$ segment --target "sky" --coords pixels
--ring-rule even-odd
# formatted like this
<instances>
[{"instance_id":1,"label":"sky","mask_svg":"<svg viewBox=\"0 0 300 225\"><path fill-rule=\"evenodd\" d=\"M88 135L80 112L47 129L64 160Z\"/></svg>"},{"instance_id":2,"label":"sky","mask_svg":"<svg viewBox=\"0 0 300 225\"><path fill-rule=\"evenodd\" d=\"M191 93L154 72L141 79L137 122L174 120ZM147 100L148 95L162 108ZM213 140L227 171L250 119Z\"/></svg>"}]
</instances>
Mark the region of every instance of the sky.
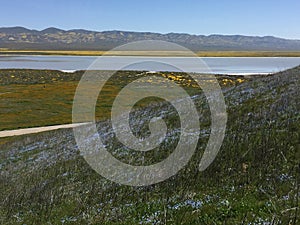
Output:
<instances>
[{"instance_id":1,"label":"sky","mask_svg":"<svg viewBox=\"0 0 300 225\"><path fill-rule=\"evenodd\" d=\"M111 30L136 31L142 31L164 33L183 33L208 35L213 34L233 34L263 36L274 36L293 39L300 39L300 0L202 0L109 0L105 1L101 0L43 0L39 1L35 0L0 0L0 27L23 26L27 28L40 30L50 27L55 27L63 29L83 29L100 31Z\"/></svg>"}]
</instances>

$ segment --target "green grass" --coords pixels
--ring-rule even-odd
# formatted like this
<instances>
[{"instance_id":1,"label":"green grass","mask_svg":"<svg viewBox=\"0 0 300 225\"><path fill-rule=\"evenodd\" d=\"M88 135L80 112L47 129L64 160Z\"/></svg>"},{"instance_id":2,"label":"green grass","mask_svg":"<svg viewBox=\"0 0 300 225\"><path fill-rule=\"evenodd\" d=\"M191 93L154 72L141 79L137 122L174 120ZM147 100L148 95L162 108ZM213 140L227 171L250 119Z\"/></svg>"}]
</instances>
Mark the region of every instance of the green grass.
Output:
<instances>
[{"instance_id":1,"label":"green grass","mask_svg":"<svg viewBox=\"0 0 300 225\"><path fill-rule=\"evenodd\" d=\"M72 122L72 107L74 95L79 81L83 73L82 71L71 73L64 73L59 71L37 70L0 70L0 117L3 118L0 122L0 130L23 128L62 124L67 124ZM110 109L114 99L120 90L129 82L141 76L137 76L142 72L118 72L114 77L109 80L100 94L96 108L96 115L98 120L110 118ZM167 77L188 89L190 94L197 93L199 89L195 83L191 83L186 75L179 73L158 73L158 76ZM221 85L225 87L241 82L246 79L239 77L232 78L223 76L219 78ZM151 100L142 103L145 105L149 104ZM183 78L176 80L178 76L184 76ZM131 75L131 79L127 77ZM130 96L125 97L130 99ZM134 95L138 93L131 93Z\"/></svg>"},{"instance_id":2,"label":"green grass","mask_svg":"<svg viewBox=\"0 0 300 225\"><path fill-rule=\"evenodd\" d=\"M0 185L0 224L221 224L273 224L290 224L295 225L299 223L299 149L300 117L299 98L300 72L297 68L272 76L250 78L241 83L236 80L232 82L224 81L225 77L219 79L223 89L229 117L224 142L214 162L203 172L199 172L197 168L206 145L207 136L201 135L196 151L189 164L173 177L161 183L145 187L133 187L118 185L103 178L90 168L78 150L71 130L60 130L38 134L0 139L0 162L1 168ZM200 114L201 131L209 131L209 112L204 97L201 95L194 100ZM151 151L144 156L152 162L165 158L165 152L170 153L176 144L175 140L163 144L161 155ZM126 158L122 152L112 147L109 151L121 160L136 160L137 163L141 162L141 154L135 154L130 158ZM150 118L166 107L159 102L143 109L148 110ZM173 129L178 126L178 117L171 113L165 117ZM143 132L147 124L132 128ZM112 146L119 146L113 138L108 142ZM194 89L187 87L190 93L194 94ZM135 120L139 120L138 111ZM105 121L98 125L109 123Z\"/></svg>"}]
</instances>

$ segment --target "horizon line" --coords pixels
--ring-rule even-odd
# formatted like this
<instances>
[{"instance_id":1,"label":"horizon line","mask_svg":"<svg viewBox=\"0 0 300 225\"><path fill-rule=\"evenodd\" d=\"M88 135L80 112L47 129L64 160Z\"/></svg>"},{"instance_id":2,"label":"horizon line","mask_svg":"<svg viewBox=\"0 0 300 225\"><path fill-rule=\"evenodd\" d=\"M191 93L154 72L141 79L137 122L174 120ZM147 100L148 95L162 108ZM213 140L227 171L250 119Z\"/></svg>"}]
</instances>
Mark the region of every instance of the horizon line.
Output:
<instances>
[{"instance_id":1,"label":"horizon line","mask_svg":"<svg viewBox=\"0 0 300 225\"><path fill-rule=\"evenodd\" d=\"M92 32L100 32L98 33L105 32L123 32L144 33L149 33L165 35L172 34L181 34L197 36L207 36L205 37L214 36L234 36L253 37L257 37L261 38L268 37L290 40L300 41L300 37L298 38L293 38L283 37L274 35L270 35L264 34L266 35L248 34L236 34L238 33L232 34L223 34L219 33L203 34L199 34L183 32L168 32L164 33L153 31L147 31L127 30L120 30L116 29L104 30L97 30L85 28L67 28L69 29L63 28L59 28L54 26L50 26L43 29L41 27L40 29L34 28L30 28L26 26L18 25L14 25L16 26L1 26L0 29L5 28L3 29L16 28L24 28L32 31L36 31L41 32L48 29L56 29L68 32L76 30L82 30Z\"/></svg>"}]
</instances>

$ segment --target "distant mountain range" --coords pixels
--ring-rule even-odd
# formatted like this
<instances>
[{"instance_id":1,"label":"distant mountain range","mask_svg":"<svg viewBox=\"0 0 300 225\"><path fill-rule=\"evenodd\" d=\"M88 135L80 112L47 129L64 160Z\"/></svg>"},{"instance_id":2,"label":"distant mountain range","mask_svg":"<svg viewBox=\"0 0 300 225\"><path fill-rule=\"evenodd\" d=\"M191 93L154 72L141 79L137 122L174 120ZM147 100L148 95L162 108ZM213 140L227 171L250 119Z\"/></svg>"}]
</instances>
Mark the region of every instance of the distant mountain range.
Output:
<instances>
[{"instance_id":1,"label":"distant mountain range","mask_svg":"<svg viewBox=\"0 0 300 225\"><path fill-rule=\"evenodd\" d=\"M261 37L255 36L229 35L211 35L207 36L203 35L193 35L181 33L172 33L164 34L148 32L109 31L98 32L80 29L68 30L64 30L51 27L40 31L36 30L32 30L22 27L6 27L4 28L0 28L0 48L4 48L16 50L23 50L27 49L32 50L108 50L115 47L132 41L149 40L159 40L173 42L186 47L194 51L209 50L220 51L224 50L241 51L253 50L258 51L300 51L300 40L292 40L268 36Z\"/></svg>"}]
</instances>

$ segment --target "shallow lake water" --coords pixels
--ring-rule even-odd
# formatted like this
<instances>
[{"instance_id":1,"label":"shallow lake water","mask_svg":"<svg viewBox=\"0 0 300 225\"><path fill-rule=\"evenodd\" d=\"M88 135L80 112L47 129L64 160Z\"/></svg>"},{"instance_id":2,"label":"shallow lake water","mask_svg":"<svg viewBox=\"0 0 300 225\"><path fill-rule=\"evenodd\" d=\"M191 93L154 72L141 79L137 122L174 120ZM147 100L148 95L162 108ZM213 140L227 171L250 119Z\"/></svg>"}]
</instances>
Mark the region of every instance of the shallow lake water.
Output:
<instances>
[{"instance_id":1,"label":"shallow lake water","mask_svg":"<svg viewBox=\"0 0 300 225\"><path fill-rule=\"evenodd\" d=\"M151 57L129 56L105 56L101 57L89 56L51 56L5 55L0 55L0 69L10 68L23 69L47 69L69 71L90 69L93 62L97 59L97 64L100 69L111 70L117 70L121 69L136 70L163 71L205 72L208 72L216 74L263 74L277 72L300 65L300 57L204 57L200 58L196 57Z\"/></svg>"}]
</instances>

